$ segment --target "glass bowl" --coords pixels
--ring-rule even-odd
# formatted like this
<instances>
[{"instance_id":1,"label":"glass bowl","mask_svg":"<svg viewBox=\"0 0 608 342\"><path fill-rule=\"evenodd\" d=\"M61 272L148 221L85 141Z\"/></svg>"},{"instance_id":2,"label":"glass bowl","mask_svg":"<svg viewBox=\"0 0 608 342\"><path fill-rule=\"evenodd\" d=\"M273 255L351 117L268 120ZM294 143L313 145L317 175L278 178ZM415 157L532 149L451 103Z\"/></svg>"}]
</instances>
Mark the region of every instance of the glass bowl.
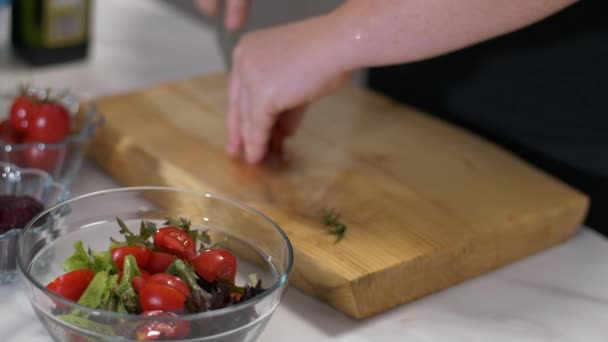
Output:
<instances>
[{"instance_id":1,"label":"glass bowl","mask_svg":"<svg viewBox=\"0 0 608 342\"><path fill-rule=\"evenodd\" d=\"M161 187L133 187L101 191L73 198L46 210L31 221L22 233L17 247L18 265L24 276L24 291L38 317L56 341L134 341L136 330L152 322L171 324L187 324L192 332L183 341L245 342L255 341L271 318L281 300L286 289L293 261L293 251L289 240L281 228L266 216L236 201L209 193ZM123 240L116 222L118 216L133 230L137 230L142 220L152 221L161 227L167 218L189 218L192 222L192 229L208 230L212 242L233 253L237 258L237 284L243 285L251 273L256 273L266 290L257 296L236 305L200 313L184 315L177 318L161 317L144 317L133 314L121 314L109 311L91 308L63 299L46 289L45 285L63 273L62 262L73 253L73 244L81 239L85 248L103 251L108 249L111 238ZM80 317L76 319L67 319L63 316L67 311Z\"/></svg>"},{"instance_id":2,"label":"glass bowl","mask_svg":"<svg viewBox=\"0 0 608 342\"><path fill-rule=\"evenodd\" d=\"M13 144L0 140L0 161L9 162L18 166L40 169L50 174L56 181L69 187L79 170L87 148L94 133L103 124L104 120L94 104L81 104L76 96L68 91L58 94L53 93L47 89L28 86L24 88L29 96L42 99L48 96L55 98L67 108L72 118L72 133L62 141L55 143L46 143L36 142ZM0 98L0 120L5 120L8 116L12 102L18 96L18 92L3 94Z\"/></svg>"},{"instance_id":3,"label":"glass bowl","mask_svg":"<svg viewBox=\"0 0 608 342\"><path fill-rule=\"evenodd\" d=\"M64 186L55 182L50 175L43 171L35 169L21 169L12 164L4 162L0 162L0 195L30 196L38 201L46 208L54 205L68 198L68 191ZM16 256L17 244L19 234L24 227L20 227L4 232L0 231L0 284L6 284L15 280L17 276ZM36 234L33 230L31 234Z\"/></svg>"}]
</instances>

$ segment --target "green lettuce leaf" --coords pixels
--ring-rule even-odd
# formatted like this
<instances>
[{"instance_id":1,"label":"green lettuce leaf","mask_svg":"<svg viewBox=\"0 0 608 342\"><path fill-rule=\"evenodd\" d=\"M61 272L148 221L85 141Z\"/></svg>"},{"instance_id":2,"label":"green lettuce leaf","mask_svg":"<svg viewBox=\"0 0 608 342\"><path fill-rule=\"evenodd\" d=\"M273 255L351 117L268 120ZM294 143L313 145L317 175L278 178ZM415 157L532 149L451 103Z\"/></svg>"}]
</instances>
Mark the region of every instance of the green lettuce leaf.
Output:
<instances>
[{"instance_id":1,"label":"green lettuce leaf","mask_svg":"<svg viewBox=\"0 0 608 342\"><path fill-rule=\"evenodd\" d=\"M74 326L79 327L86 330L91 331L104 335L112 336L116 334L111 326L94 322L84 317L80 316L76 314L71 313L69 314L59 315L58 318L65 322Z\"/></svg>"},{"instance_id":2,"label":"green lettuce leaf","mask_svg":"<svg viewBox=\"0 0 608 342\"><path fill-rule=\"evenodd\" d=\"M73 244L75 250L73 254L69 258L64 261L62 265L65 272L69 272L82 269L90 269L90 265L89 256L85 250L82 241L78 241Z\"/></svg>"},{"instance_id":3,"label":"green lettuce leaf","mask_svg":"<svg viewBox=\"0 0 608 342\"><path fill-rule=\"evenodd\" d=\"M102 252L89 249L87 254L84 248L82 240L74 243L74 253L67 259L62 264L65 272L68 272L81 269L89 269L96 273L100 271L105 271L114 274L119 272L112 258L111 249Z\"/></svg>"},{"instance_id":4,"label":"green lettuce leaf","mask_svg":"<svg viewBox=\"0 0 608 342\"><path fill-rule=\"evenodd\" d=\"M106 285L108 290L104 291L102 295L101 303L100 308L105 309L111 311L116 311L117 302L117 298L114 294L110 289L114 288L118 282L118 273L109 277Z\"/></svg>"},{"instance_id":5,"label":"green lettuce leaf","mask_svg":"<svg viewBox=\"0 0 608 342\"><path fill-rule=\"evenodd\" d=\"M125 310L131 313L136 313L140 311L138 295L132 285L132 280L134 276L141 275L135 257L132 255L127 255L124 260L123 273L119 285L114 287L113 291L118 298L118 305L117 309L120 311Z\"/></svg>"},{"instance_id":6,"label":"green lettuce leaf","mask_svg":"<svg viewBox=\"0 0 608 342\"><path fill-rule=\"evenodd\" d=\"M91 270L96 273L100 271L105 271L113 274L118 273L118 269L113 260L111 252L111 248L104 252L95 251L89 249L89 251L91 262Z\"/></svg>"},{"instance_id":7,"label":"green lettuce leaf","mask_svg":"<svg viewBox=\"0 0 608 342\"><path fill-rule=\"evenodd\" d=\"M109 279L110 277L108 273L104 271L99 271L101 272L96 273L94 277L89 284L89 285L78 301L79 304L93 308L100 308L104 301L107 301L108 292L110 292L110 288L108 286Z\"/></svg>"}]
</instances>

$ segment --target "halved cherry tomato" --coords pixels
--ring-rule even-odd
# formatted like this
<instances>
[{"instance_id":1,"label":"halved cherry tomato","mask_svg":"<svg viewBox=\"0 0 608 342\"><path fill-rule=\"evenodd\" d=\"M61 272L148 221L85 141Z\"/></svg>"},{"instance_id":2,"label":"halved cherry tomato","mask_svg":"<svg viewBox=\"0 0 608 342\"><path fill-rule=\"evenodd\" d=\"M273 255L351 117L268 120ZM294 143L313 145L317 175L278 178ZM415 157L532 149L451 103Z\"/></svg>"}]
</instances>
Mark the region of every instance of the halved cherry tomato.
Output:
<instances>
[{"instance_id":1,"label":"halved cherry tomato","mask_svg":"<svg viewBox=\"0 0 608 342\"><path fill-rule=\"evenodd\" d=\"M189 261L196 257L196 245L192 238L185 232L175 227L170 226L159 229L154 236L154 245L158 248L175 255L181 258Z\"/></svg>"},{"instance_id":2,"label":"halved cherry tomato","mask_svg":"<svg viewBox=\"0 0 608 342\"><path fill-rule=\"evenodd\" d=\"M179 291L187 297L190 293L190 289L184 281L178 277L165 273L158 273L151 276L147 281L147 283L154 283L163 285L168 286L175 289Z\"/></svg>"},{"instance_id":3,"label":"halved cherry tomato","mask_svg":"<svg viewBox=\"0 0 608 342\"><path fill-rule=\"evenodd\" d=\"M132 280L132 285L136 292L137 293L139 294L141 290L145 285L147 281L143 276L134 276Z\"/></svg>"},{"instance_id":4,"label":"halved cherry tomato","mask_svg":"<svg viewBox=\"0 0 608 342\"><path fill-rule=\"evenodd\" d=\"M151 322L147 322L137 328L136 335L136 339L140 341L149 341L163 339L181 339L187 337L191 331L190 323L186 321L153 321ZM178 315L174 313L160 310L156 310L152 311L144 311L141 315L145 317L178 317Z\"/></svg>"},{"instance_id":5,"label":"halved cherry tomato","mask_svg":"<svg viewBox=\"0 0 608 342\"><path fill-rule=\"evenodd\" d=\"M13 102L10 109L10 122L13 129L17 132L21 134L25 134L27 132L33 112L36 106L32 102L30 99L25 96L18 96Z\"/></svg>"},{"instance_id":6,"label":"halved cherry tomato","mask_svg":"<svg viewBox=\"0 0 608 342\"><path fill-rule=\"evenodd\" d=\"M70 116L66 109L60 104L50 102L46 102L39 105L37 109L30 115L28 115L28 119L29 124L25 132L28 139L32 141L52 143L62 141L70 132Z\"/></svg>"},{"instance_id":7,"label":"halved cherry tomato","mask_svg":"<svg viewBox=\"0 0 608 342\"><path fill-rule=\"evenodd\" d=\"M150 255L149 261L145 269L152 274L165 272L170 265L172 264L176 257L174 255L162 252L156 252L152 251Z\"/></svg>"},{"instance_id":8,"label":"halved cherry tomato","mask_svg":"<svg viewBox=\"0 0 608 342\"><path fill-rule=\"evenodd\" d=\"M74 301L78 301L80 297L84 292L95 275L90 269L81 269L81 270L77 270L66 273L58 277L47 285L47 288L51 291L56 293L63 297Z\"/></svg>"},{"instance_id":9,"label":"halved cherry tomato","mask_svg":"<svg viewBox=\"0 0 608 342\"><path fill-rule=\"evenodd\" d=\"M216 280L225 280L234 282L236 276L237 264L236 257L229 252L221 249L204 250L199 256L194 259L192 263L197 274L208 282L213 282Z\"/></svg>"},{"instance_id":10,"label":"halved cherry tomato","mask_svg":"<svg viewBox=\"0 0 608 342\"><path fill-rule=\"evenodd\" d=\"M183 309L186 301L186 296L178 290L168 286L159 284L146 282L146 283L140 291L139 301L141 306L144 311L155 310L159 310L174 311Z\"/></svg>"},{"instance_id":11,"label":"halved cherry tomato","mask_svg":"<svg viewBox=\"0 0 608 342\"><path fill-rule=\"evenodd\" d=\"M124 263L124 258L128 255L132 255L136 260L137 264L139 268L145 268L149 261L150 255L150 251L147 247L143 246L121 246L121 247L112 248L111 252L113 260L117 267L122 270Z\"/></svg>"}]
</instances>

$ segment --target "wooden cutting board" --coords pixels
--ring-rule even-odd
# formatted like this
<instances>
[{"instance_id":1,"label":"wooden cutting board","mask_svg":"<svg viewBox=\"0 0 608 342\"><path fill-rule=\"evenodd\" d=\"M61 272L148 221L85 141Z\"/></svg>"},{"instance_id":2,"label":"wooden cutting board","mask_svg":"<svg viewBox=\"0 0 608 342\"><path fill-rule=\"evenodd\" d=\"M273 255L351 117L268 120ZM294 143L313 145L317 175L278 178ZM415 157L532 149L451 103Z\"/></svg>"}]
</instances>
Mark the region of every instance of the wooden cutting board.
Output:
<instances>
[{"instance_id":1,"label":"wooden cutting board","mask_svg":"<svg viewBox=\"0 0 608 342\"><path fill-rule=\"evenodd\" d=\"M224 118L227 81L225 75L217 74L163 84L126 94L98 99L97 104L107 120L91 146L89 156L124 185L161 185L194 188L234 197L266 213L286 231L295 248L295 265L290 284L356 318L365 318L456 284L564 241L575 233L587 212L588 200L584 195L530 166L501 149L469 133L362 89L349 87L313 105L289 147L290 162L249 166L226 155L224 148L226 137ZM337 208L348 228L345 238L338 244L322 223L321 213L324 208Z\"/></svg>"}]
</instances>

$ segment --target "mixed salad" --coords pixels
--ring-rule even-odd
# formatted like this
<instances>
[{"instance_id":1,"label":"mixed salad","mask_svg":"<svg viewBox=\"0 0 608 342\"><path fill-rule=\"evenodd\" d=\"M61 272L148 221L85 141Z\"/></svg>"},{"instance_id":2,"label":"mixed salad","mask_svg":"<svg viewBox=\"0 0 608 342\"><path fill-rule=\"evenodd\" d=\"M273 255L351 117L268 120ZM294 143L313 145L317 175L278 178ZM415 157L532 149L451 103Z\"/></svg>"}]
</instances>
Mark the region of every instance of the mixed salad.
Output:
<instances>
[{"instance_id":1,"label":"mixed salad","mask_svg":"<svg viewBox=\"0 0 608 342\"><path fill-rule=\"evenodd\" d=\"M105 251L85 250L81 240L74 244L75 252L62 263L65 273L47 284L47 288L60 296L88 307L135 315L150 316L178 316L218 309L241 303L258 295L264 291L261 281L255 274L250 275L247 283L241 286L236 285L237 259L231 252L212 245L208 234L191 228L191 222L185 218L169 219L159 229L154 222L142 220L138 234L133 233L121 219L117 218L117 222L125 241L110 240L110 247ZM193 334L193 329L187 321L171 324L163 324L159 321L140 325L134 329L131 337L140 340L150 340L184 338ZM68 311L58 303L56 308L60 318L67 322L90 328L95 318L85 317L75 309Z\"/></svg>"}]
</instances>

